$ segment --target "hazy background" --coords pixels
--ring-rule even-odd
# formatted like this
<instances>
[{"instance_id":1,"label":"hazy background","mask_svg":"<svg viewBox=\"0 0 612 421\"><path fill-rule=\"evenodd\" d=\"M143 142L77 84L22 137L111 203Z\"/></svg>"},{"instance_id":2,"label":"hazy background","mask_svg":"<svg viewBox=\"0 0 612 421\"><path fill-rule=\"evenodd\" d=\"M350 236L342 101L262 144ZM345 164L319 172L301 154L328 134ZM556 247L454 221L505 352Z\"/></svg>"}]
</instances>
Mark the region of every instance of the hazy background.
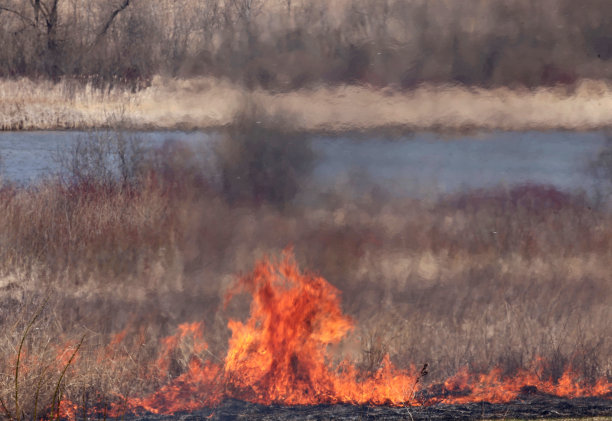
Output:
<instances>
[{"instance_id":1,"label":"hazy background","mask_svg":"<svg viewBox=\"0 0 612 421\"><path fill-rule=\"evenodd\" d=\"M539 1L515 0L458 2L445 0L308 0L210 0L206 1L78 0L1 0L0 7L0 77L52 77L71 76L100 82L121 81L137 87L147 84L153 75L225 77L249 86L277 90L287 90L320 84L348 83L411 88L422 82L455 83L488 87L570 85L580 78L609 79L612 60L612 6L607 0L545 0Z\"/></svg>"}]
</instances>

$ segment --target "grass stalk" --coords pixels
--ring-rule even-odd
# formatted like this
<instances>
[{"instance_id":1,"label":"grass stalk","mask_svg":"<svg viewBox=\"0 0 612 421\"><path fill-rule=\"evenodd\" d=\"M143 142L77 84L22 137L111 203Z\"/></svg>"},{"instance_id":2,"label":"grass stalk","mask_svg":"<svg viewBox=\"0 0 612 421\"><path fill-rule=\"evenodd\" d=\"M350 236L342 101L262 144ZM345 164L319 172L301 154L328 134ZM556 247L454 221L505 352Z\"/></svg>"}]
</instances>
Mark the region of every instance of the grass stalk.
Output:
<instances>
[{"instance_id":1,"label":"grass stalk","mask_svg":"<svg viewBox=\"0 0 612 421\"><path fill-rule=\"evenodd\" d=\"M4 402L4 401L0 396L0 405L2 408L2 409L9 420L12 421L14 418Z\"/></svg>"},{"instance_id":2,"label":"grass stalk","mask_svg":"<svg viewBox=\"0 0 612 421\"><path fill-rule=\"evenodd\" d=\"M21 338L20 344L18 350L15 371L14 383L15 385L14 397L15 401L15 420L20 421L21 419L21 413L19 405L19 370L20 366L21 354L25 340L30 330L42 312L48 301L48 297L45 300L28 324Z\"/></svg>"},{"instance_id":3,"label":"grass stalk","mask_svg":"<svg viewBox=\"0 0 612 421\"><path fill-rule=\"evenodd\" d=\"M62 382L66 372L80 348L85 338L84 334L71 356L67 363L64 367L56 385L53 397L52 406L52 414L55 407L57 403L56 412L56 419L60 419L60 410L61 392L60 390Z\"/></svg>"},{"instance_id":4,"label":"grass stalk","mask_svg":"<svg viewBox=\"0 0 612 421\"><path fill-rule=\"evenodd\" d=\"M414 399L415 391L417 385L421 380L424 377L428 374L428 363L425 363L422 368L413 385L412 388L410 395L409 401L411 401Z\"/></svg>"},{"instance_id":5,"label":"grass stalk","mask_svg":"<svg viewBox=\"0 0 612 421\"><path fill-rule=\"evenodd\" d=\"M51 365L47 365L43 370L40 375L38 379L36 388L34 406L34 412L33 419L35 420L37 419L38 405L40 395L40 391L42 387L43 381L45 377L45 375L50 366Z\"/></svg>"}]
</instances>

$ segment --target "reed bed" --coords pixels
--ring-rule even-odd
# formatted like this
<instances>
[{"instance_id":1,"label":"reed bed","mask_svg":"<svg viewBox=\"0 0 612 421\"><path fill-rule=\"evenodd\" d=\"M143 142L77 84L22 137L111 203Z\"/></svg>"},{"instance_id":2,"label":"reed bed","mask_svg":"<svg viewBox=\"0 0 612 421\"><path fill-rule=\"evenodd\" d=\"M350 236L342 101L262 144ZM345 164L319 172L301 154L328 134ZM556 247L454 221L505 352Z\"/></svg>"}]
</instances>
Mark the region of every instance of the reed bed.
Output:
<instances>
[{"instance_id":1,"label":"reed bed","mask_svg":"<svg viewBox=\"0 0 612 421\"><path fill-rule=\"evenodd\" d=\"M543 87L534 89L484 88L447 85L424 84L408 91L390 87L382 89L366 85L322 85L285 92L251 89L227 80L208 77L180 79L155 77L150 86L134 92L125 86L108 84L103 87L77 80L65 79L59 82L5 79L0 81L0 130L26 130L83 129L117 127L129 129L213 129L235 124L233 117L246 103L255 102L272 114L281 112L299 116L293 123L295 130L332 132L375 130L433 130L437 131L492 130L593 130L612 127L612 88L604 81L582 80L571 86Z\"/></svg>"}]
</instances>

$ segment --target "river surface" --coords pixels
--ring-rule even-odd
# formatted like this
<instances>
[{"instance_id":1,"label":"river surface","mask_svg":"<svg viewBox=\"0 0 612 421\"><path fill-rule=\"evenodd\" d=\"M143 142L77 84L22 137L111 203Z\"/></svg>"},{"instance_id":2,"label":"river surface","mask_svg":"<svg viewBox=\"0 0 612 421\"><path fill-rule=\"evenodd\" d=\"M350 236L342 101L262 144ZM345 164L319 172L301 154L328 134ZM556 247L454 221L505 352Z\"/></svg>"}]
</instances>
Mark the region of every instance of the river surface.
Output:
<instances>
[{"instance_id":1,"label":"river surface","mask_svg":"<svg viewBox=\"0 0 612 421\"><path fill-rule=\"evenodd\" d=\"M592 191L596 182L588 168L606 144L606 135L600 132L493 132L455 137L424 133L397 139L350 137L316 137L312 139L312 146L317 156L317 162L306 188L318 192L334 189L344 190L352 194L361 194L375 187L396 195L414 197L456 192L464 190L532 183L551 185L565 191ZM58 153L71 147L79 139L89 134L81 132L2 132L0 136L1 175L4 179L26 185L35 183L42 178L59 170ZM157 147L170 139L196 144L212 145L216 135L199 132L139 132L133 134L152 147Z\"/></svg>"}]
</instances>

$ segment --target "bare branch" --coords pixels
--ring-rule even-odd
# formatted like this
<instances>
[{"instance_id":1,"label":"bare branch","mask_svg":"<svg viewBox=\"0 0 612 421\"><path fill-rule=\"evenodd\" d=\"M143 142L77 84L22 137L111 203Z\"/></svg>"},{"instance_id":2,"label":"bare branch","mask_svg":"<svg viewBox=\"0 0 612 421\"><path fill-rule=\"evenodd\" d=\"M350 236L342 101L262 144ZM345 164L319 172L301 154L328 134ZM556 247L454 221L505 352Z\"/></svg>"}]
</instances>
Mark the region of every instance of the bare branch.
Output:
<instances>
[{"instance_id":1,"label":"bare branch","mask_svg":"<svg viewBox=\"0 0 612 421\"><path fill-rule=\"evenodd\" d=\"M14 14L19 17L22 21L33 27L36 27L36 23L33 20L19 12L10 8L3 6L0 5L0 11L5 11Z\"/></svg>"},{"instance_id":2,"label":"bare branch","mask_svg":"<svg viewBox=\"0 0 612 421\"><path fill-rule=\"evenodd\" d=\"M46 11L45 18L47 26L47 31L50 35L54 31L57 25L58 21L58 4L59 0L53 0L53 2L50 11L45 4L41 2L41 5L45 6Z\"/></svg>"},{"instance_id":3,"label":"bare branch","mask_svg":"<svg viewBox=\"0 0 612 421\"><path fill-rule=\"evenodd\" d=\"M98 35L98 39L102 37L107 31L118 14L128 7L130 3L130 0L124 0L124 2L116 9L112 12L109 18Z\"/></svg>"},{"instance_id":4,"label":"bare branch","mask_svg":"<svg viewBox=\"0 0 612 421\"><path fill-rule=\"evenodd\" d=\"M130 0L124 0L122 4L116 9L112 12L109 18L103 26L101 30L97 35L95 39L80 55L81 58L87 53L97 46L110 27L117 15L127 8L130 4Z\"/></svg>"},{"instance_id":5,"label":"bare branch","mask_svg":"<svg viewBox=\"0 0 612 421\"><path fill-rule=\"evenodd\" d=\"M38 24L39 20L39 14L40 4L39 6L40 0L30 0L30 4L34 12L34 21L36 25Z\"/></svg>"},{"instance_id":6,"label":"bare branch","mask_svg":"<svg viewBox=\"0 0 612 421\"><path fill-rule=\"evenodd\" d=\"M46 19L48 19L49 13L50 15L49 10L46 4L43 2L39 0L36 0L36 5L39 6L42 11L45 18Z\"/></svg>"}]
</instances>

